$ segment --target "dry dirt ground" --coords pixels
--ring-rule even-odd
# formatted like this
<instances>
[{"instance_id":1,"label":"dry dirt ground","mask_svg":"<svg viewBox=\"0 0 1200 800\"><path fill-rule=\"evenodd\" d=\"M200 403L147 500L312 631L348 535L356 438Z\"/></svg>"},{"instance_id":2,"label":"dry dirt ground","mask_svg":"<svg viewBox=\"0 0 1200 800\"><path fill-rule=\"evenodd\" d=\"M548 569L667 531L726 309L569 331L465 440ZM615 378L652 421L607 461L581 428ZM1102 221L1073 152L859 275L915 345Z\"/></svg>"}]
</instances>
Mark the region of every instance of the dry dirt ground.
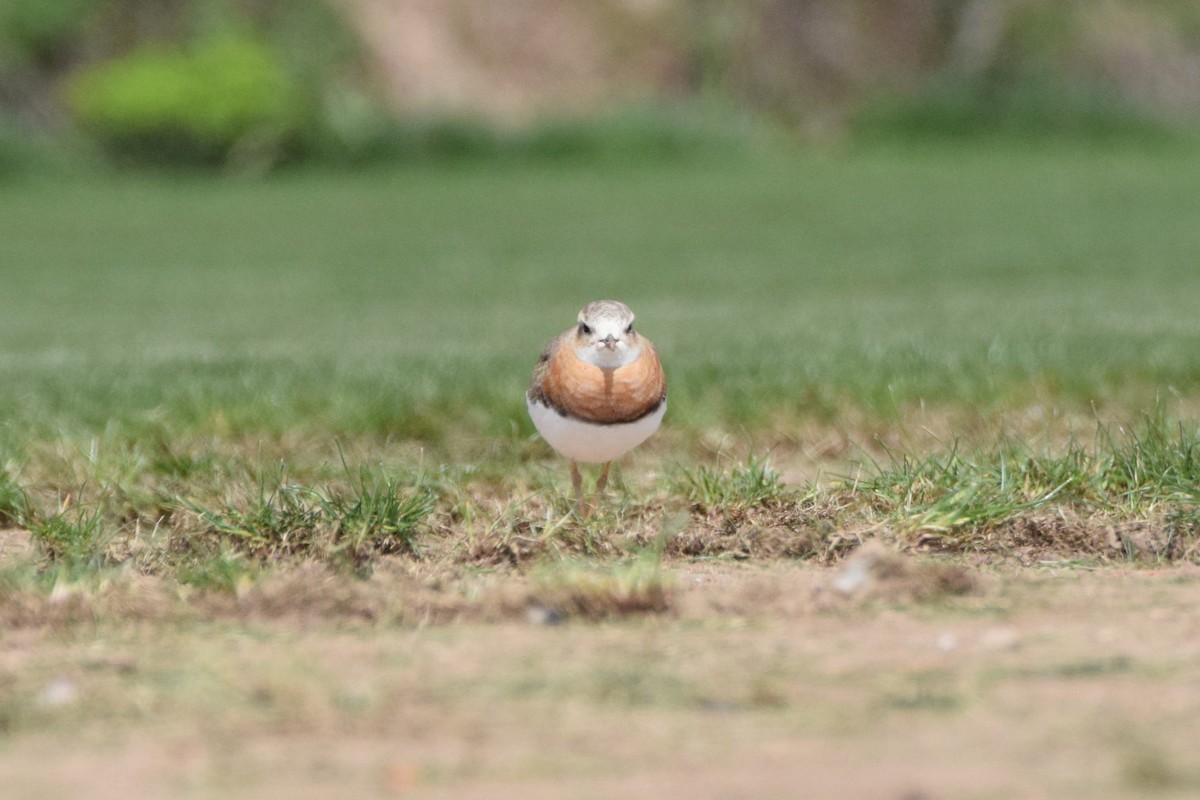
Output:
<instances>
[{"instance_id":1,"label":"dry dirt ground","mask_svg":"<svg viewBox=\"0 0 1200 800\"><path fill-rule=\"evenodd\" d=\"M1093 569L1070 564L975 567L887 556L848 597L834 587L856 583L854 570L789 562L672 562L673 604L671 611L596 623L533 612L420 625L385 623L337 614L219 614L157 618L113 613L67 624L11 625L0 633L0 785L4 799L273 798L889 798L1079 798L1200 796L1200 758L1194 745L1200 704L1200 567ZM494 578L466 576L460 591L489 591Z\"/></svg>"}]
</instances>

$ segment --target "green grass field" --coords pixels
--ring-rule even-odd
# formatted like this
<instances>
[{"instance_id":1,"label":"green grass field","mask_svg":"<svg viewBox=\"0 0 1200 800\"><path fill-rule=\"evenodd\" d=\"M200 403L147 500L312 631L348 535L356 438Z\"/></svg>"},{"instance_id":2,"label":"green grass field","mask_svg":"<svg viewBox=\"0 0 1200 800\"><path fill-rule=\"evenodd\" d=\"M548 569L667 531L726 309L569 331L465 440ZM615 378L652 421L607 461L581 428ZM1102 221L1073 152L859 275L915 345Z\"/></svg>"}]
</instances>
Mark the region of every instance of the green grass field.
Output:
<instances>
[{"instance_id":1,"label":"green grass field","mask_svg":"<svg viewBox=\"0 0 1200 800\"><path fill-rule=\"evenodd\" d=\"M404 439L440 430L494 436L515 427L528 434L519 397L537 349L590 298L625 298L669 359L675 428L762 421L774 415L837 417L849 404L886 416L898 405L960 403L982 408L1019 404L1043 388L1053 400L1152 406L1155 395L1200 386L1196 205L1200 155L1190 152L982 151L967 149L617 169L483 166L356 175L291 175L262 182L128 179L114 184L10 186L0 191L0 253L5 279L0 316L5 371L0 407L15 428L84 431L157 417L183 429L202 429L218 411L248 429L380 432Z\"/></svg>"},{"instance_id":2,"label":"green grass field","mask_svg":"<svg viewBox=\"0 0 1200 800\"><path fill-rule=\"evenodd\" d=\"M452 517L467 485L482 480L516 496L562 482L524 413L522 394L536 352L589 298L616 297L632 305L667 361L671 390L669 425L650 451L660 469L626 499L685 499L695 466L771 450L787 481L799 490L853 473L873 489L856 495L874 509L880 497L908 516L967 493L964 528L1063 495L1142 515L1163 498L1195 499L1194 426L1187 423L1200 383L1200 270L1196 270L1199 153L1177 150L962 149L814 155L794 160L731 159L646 166L480 165L361 174L293 174L262 182L153 178L8 186L0 194L0 253L6 284L0 303L1 412L9 519L25 519L37 533L75 502L72 541L105 540L96 557L139 525L169 529L181 510L261 512L267 540L306 512L334 520L328 503L271 495L273 484L341 481L355 499L428 483ZM1148 475L1138 460L1157 441L1154 457L1173 467ZM1024 463L1025 478L1005 483L1005 458ZM983 446L964 465L945 453ZM259 495L250 511L238 497Z\"/></svg>"},{"instance_id":3,"label":"green grass field","mask_svg":"<svg viewBox=\"0 0 1200 800\"><path fill-rule=\"evenodd\" d=\"M788 157L717 157L657 164L477 163L354 174L290 173L259 181L150 177L0 185L0 783L23 797L200 797L793 796L799 784L821 796L1056 797L1191 796L1200 782L1194 754L1181 748L1195 710L1192 600L1200 551L1200 224L1200 151L1038 148L875 149ZM591 519L574 517L565 467L533 433L522 396L538 350L591 299L627 301L667 363L671 405L663 431L623 462L613 491ZM844 598L836 586L857 568L829 568L872 539L888 554L862 561L871 589Z\"/></svg>"}]
</instances>

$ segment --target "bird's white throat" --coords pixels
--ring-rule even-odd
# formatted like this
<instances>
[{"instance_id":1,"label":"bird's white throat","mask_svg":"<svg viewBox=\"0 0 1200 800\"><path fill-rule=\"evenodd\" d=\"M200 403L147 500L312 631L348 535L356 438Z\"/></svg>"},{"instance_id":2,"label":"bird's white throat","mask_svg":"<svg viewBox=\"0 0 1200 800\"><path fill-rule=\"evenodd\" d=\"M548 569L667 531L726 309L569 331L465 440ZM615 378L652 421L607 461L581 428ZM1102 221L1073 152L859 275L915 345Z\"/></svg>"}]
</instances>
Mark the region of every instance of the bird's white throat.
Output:
<instances>
[{"instance_id":1,"label":"bird's white throat","mask_svg":"<svg viewBox=\"0 0 1200 800\"><path fill-rule=\"evenodd\" d=\"M632 363L638 359L642 350L641 346L631 347L624 341L618 340L615 347L610 349L601 341L576 347L575 351L580 360L604 369L615 369Z\"/></svg>"}]
</instances>

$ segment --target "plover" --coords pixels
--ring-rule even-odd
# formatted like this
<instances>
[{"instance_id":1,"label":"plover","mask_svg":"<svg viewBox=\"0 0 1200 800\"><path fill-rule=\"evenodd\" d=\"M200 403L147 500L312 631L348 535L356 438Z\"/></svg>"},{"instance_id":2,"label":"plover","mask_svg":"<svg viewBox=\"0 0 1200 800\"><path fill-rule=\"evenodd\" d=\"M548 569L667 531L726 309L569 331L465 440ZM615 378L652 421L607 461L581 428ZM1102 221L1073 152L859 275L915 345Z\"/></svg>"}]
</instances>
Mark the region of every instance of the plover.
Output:
<instances>
[{"instance_id":1,"label":"plover","mask_svg":"<svg viewBox=\"0 0 1200 800\"><path fill-rule=\"evenodd\" d=\"M639 445L658 429L666 410L666 381L655 345L634 330L634 314L624 303L604 299L586 305L579 313L577 324L557 336L545 347L533 371L532 382L526 396L529 415L544 440L571 463L572 484L579 513L586 516L578 463L604 463L603 470L596 483L596 495L604 493L612 461Z\"/></svg>"}]
</instances>

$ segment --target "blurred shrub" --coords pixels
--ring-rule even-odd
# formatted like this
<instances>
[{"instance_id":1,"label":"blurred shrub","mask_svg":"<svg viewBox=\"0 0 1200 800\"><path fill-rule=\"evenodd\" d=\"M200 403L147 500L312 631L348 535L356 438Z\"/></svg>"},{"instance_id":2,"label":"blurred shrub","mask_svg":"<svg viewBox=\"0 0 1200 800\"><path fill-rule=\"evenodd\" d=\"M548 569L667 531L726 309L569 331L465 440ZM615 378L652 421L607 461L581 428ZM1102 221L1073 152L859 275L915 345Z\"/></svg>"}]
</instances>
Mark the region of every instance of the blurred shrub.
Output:
<instances>
[{"instance_id":1,"label":"blurred shrub","mask_svg":"<svg viewBox=\"0 0 1200 800\"><path fill-rule=\"evenodd\" d=\"M1176 136L1200 126L1200 35L1200 4L1193 0L1104 0L759 0L755 3L736 3L732 0L697 0L690 8L701 9L701 20L725 21L713 52L734 57L692 56L695 72L742 102L819 141L834 139L848 131L870 136L1121 138Z\"/></svg>"},{"instance_id":2,"label":"blurred shrub","mask_svg":"<svg viewBox=\"0 0 1200 800\"><path fill-rule=\"evenodd\" d=\"M51 62L56 59L56 51L62 42L77 35L87 25L100 0L3 0L0 4L0 63Z\"/></svg>"},{"instance_id":3,"label":"blurred shrub","mask_svg":"<svg viewBox=\"0 0 1200 800\"><path fill-rule=\"evenodd\" d=\"M127 56L86 69L73 76L67 88L68 104L80 126L118 156L137 162L155 164L232 164L249 167L268 166L285 156L303 122L304 100L299 86L267 47L253 38L226 35L201 42L187 50L143 46Z\"/></svg>"},{"instance_id":4,"label":"blurred shrub","mask_svg":"<svg viewBox=\"0 0 1200 800\"><path fill-rule=\"evenodd\" d=\"M852 131L863 139L954 139L1019 138L1030 139L1063 138L1100 141L1121 139L1166 140L1178 133L1166 120L1143 113L1113 89L1099 84L1067 80L1060 74L1028 75L998 80L986 75L949 72L935 77L913 92L883 95L865 103L852 118Z\"/></svg>"},{"instance_id":5,"label":"blurred shrub","mask_svg":"<svg viewBox=\"0 0 1200 800\"><path fill-rule=\"evenodd\" d=\"M665 106L628 108L589 119L549 120L529 132L523 148L531 155L546 158L564 158L636 160L660 160L732 152L745 147L750 138L737 114L710 112L697 106Z\"/></svg>"},{"instance_id":6,"label":"blurred shrub","mask_svg":"<svg viewBox=\"0 0 1200 800\"><path fill-rule=\"evenodd\" d=\"M988 6L977 2L962 8L955 23L956 34L943 48L940 67L919 80L915 89L881 94L863 104L852 114L852 125L858 134L872 137L933 138L1067 138L1101 140L1124 139L1165 139L1181 134L1185 122L1151 100L1150 92L1136 93L1120 78L1129 74L1128 53L1138 53L1137 62L1154 61L1149 35L1130 35L1125 55L1108 54L1104 41L1110 28L1119 23L1151 31L1157 23L1135 5L1121 11L1115 21L1100 14L1085 3L996 3ZM1171 30L1176 20L1159 21Z\"/></svg>"},{"instance_id":7,"label":"blurred shrub","mask_svg":"<svg viewBox=\"0 0 1200 800\"><path fill-rule=\"evenodd\" d=\"M361 95L347 95L332 109L327 106L321 115L322 123L309 133L306 155L318 162L359 164L386 161L445 162L479 160L609 162L695 158L710 155L727 155L748 149L755 135L763 133L759 124L747 129L747 120L731 111L716 112L690 107L633 107L585 117L543 119L521 128L501 127L482 119L459 116L393 116Z\"/></svg>"},{"instance_id":8,"label":"blurred shrub","mask_svg":"<svg viewBox=\"0 0 1200 800\"><path fill-rule=\"evenodd\" d=\"M326 164L360 165L392 161L412 161L421 160L446 161L492 157L511 149L496 128L481 120L460 116L413 116L405 118L396 115L363 93L351 88L339 86L327 88L309 128L304 132L302 152L308 160Z\"/></svg>"},{"instance_id":9,"label":"blurred shrub","mask_svg":"<svg viewBox=\"0 0 1200 800\"><path fill-rule=\"evenodd\" d=\"M392 116L376 101L357 89L332 82L322 93L309 125L305 129L302 136L304 156L323 162L354 165L385 160L394 155L397 124Z\"/></svg>"}]
</instances>

